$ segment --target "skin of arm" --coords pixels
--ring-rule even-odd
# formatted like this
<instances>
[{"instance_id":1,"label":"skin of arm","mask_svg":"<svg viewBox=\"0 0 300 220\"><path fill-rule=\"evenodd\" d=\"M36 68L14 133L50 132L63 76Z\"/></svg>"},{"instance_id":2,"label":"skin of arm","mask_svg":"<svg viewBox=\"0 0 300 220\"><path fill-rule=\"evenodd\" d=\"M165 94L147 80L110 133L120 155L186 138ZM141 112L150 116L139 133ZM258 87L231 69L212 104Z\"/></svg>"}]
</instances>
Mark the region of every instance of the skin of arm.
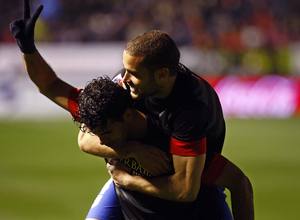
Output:
<instances>
[{"instance_id":1,"label":"skin of arm","mask_svg":"<svg viewBox=\"0 0 300 220\"><path fill-rule=\"evenodd\" d=\"M74 87L73 87L60 79L39 53L38 51L31 54L24 54L23 56L27 72L30 78L35 84L38 88L41 93L63 108L67 110L68 108L68 97L70 93Z\"/></svg>"},{"instance_id":2,"label":"skin of arm","mask_svg":"<svg viewBox=\"0 0 300 220\"><path fill-rule=\"evenodd\" d=\"M226 160L226 164L221 174L214 183L215 185L225 187L230 191L231 195L231 202L233 215L235 220L254 220L254 209L253 194L253 190L252 185L248 177L234 164L228 160Z\"/></svg>"},{"instance_id":3,"label":"skin of arm","mask_svg":"<svg viewBox=\"0 0 300 220\"><path fill-rule=\"evenodd\" d=\"M134 176L130 175L126 172L120 169L115 165L107 165L108 170L114 181L117 186L147 194L152 196L157 197L168 200L184 202L190 202L194 201L197 197L198 193L200 189L201 181L201 176L204 166L206 156L207 155L203 154L195 157L185 157L173 155L173 162L175 171L173 175L158 177L151 178L147 179L140 176Z\"/></svg>"}]
</instances>

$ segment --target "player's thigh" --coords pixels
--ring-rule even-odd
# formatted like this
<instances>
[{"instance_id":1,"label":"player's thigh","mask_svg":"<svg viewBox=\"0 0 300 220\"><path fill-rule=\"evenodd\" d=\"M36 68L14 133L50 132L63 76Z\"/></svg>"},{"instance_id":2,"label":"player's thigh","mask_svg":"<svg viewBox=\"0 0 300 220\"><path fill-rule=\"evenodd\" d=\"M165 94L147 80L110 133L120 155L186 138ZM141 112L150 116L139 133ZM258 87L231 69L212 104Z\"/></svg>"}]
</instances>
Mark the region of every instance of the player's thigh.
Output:
<instances>
[{"instance_id":1,"label":"player's thigh","mask_svg":"<svg viewBox=\"0 0 300 220\"><path fill-rule=\"evenodd\" d=\"M119 201L116 194L115 190L114 185L111 179L107 181L107 182L103 187L100 192L97 196L92 205L87 215L86 220L119 220L123 219L123 217Z\"/></svg>"},{"instance_id":2,"label":"player's thigh","mask_svg":"<svg viewBox=\"0 0 300 220\"><path fill-rule=\"evenodd\" d=\"M198 214L200 217L200 219L207 220L233 220L232 214L228 205L226 202L226 196L224 192L224 189L220 187L202 187L201 189L199 205Z\"/></svg>"}]
</instances>

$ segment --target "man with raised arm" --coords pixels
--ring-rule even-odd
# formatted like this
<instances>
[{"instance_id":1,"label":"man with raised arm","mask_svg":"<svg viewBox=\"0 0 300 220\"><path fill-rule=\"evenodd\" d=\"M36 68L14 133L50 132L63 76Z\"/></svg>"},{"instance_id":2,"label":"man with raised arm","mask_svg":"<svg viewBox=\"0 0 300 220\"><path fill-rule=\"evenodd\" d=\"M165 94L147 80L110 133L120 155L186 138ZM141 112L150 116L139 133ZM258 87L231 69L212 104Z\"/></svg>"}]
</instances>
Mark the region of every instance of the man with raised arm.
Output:
<instances>
[{"instance_id":1,"label":"man with raised arm","mask_svg":"<svg viewBox=\"0 0 300 220\"><path fill-rule=\"evenodd\" d=\"M172 132L166 132L160 123L163 122L159 117L164 116L164 112L158 112L158 119L154 108L149 108L153 103L145 106L143 102L141 107L152 121L154 126L159 129L163 129L162 133L171 137L171 152L173 156L174 173L166 177L161 177L148 179L144 178L138 178L113 167L109 167L115 182L120 186L142 192L163 199L185 202L191 201L198 197L198 193L200 188L201 174L204 167L206 155L206 137L201 134L196 134L198 139L191 143L188 136L184 137L184 134L180 133L181 124L176 130L177 134L172 136ZM24 54L24 58L27 70L31 79L38 87L41 92L60 106L68 110L76 106L76 98L73 94L77 94L76 89L58 78L54 72L37 51L34 42L34 26L37 19L42 10L42 5L37 9L31 18L30 13L29 0L24 0L24 18L11 24L11 30L21 50ZM127 49L124 54L126 72L123 79L126 85L130 87L131 95L136 98L140 92L149 97L162 98L167 97L173 86L172 84L176 81L176 77L171 77L166 69L157 72L160 74L148 75L137 75L140 73L146 73L143 65L145 60L143 56L133 54ZM102 144L99 151L99 146L91 153L106 157L117 157L122 158L129 150L124 151L125 147L115 146L112 148ZM150 70L154 73L163 66L156 66L155 61ZM150 84L146 85L149 82L147 77L155 80ZM191 126L189 131L193 132L195 127ZM186 143L192 144L191 150ZM144 188L137 186L140 184L146 187ZM188 124L183 121L183 127ZM144 151L151 151L148 147ZM199 128L206 125L204 122ZM125 183L121 181L126 179ZM138 147L142 149L142 145ZM165 82L172 82L170 84Z\"/></svg>"}]
</instances>

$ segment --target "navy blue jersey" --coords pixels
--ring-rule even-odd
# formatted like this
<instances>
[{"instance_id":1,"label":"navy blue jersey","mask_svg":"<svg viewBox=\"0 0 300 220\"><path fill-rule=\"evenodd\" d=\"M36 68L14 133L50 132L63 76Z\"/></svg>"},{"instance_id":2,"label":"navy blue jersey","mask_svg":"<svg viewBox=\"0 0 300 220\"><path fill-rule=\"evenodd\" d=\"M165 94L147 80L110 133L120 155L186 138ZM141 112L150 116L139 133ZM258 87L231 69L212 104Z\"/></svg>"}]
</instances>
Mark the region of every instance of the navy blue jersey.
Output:
<instances>
[{"instance_id":1,"label":"navy blue jersey","mask_svg":"<svg viewBox=\"0 0 300 220\"><path fill-rule=\"evenodd\" d=\"M180 66L172 92L167 98L161 99L150 97L146 98L142 101L145 105L140 109L146 111L147 116L152 122L154 127L170 137L170 153L184 156L188 153L192 155L189 156L198 155L199 148L201 141L205 139L207 151L206 153L209 159L214 153L221 153L223 146L225 135L225 123L221 106L219 99L215 91L206 80L193 73L183 66ZM192 151L187 152L187 148ZM141 106L141 100L138 105Z\"/></svg>"}]
</instances>

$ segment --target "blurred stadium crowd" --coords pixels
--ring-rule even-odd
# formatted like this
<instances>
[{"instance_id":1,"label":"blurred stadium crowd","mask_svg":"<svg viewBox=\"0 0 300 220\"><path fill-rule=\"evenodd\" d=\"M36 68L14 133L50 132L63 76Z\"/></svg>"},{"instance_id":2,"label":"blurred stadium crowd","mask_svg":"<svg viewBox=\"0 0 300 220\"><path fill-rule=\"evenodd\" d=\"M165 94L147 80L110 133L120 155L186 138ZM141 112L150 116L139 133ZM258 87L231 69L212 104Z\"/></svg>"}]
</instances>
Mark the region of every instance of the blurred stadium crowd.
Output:
<instances>
[{"instance_id":1,"label":"blurred stadium crowd","mask_svg":"<svg viewBox=\"0 0 300 220\"><path fill-rule=\"evenodd\" d=\"M49 42L90 42L123 41L127 40L138 34L151 29L161 29L169 33L181 47L191 46L199 58L200 71L213 73L274 74L290 74L290 49L292 45L300 41L300 0L294 0L109 0L87 0L83 1L77 0L35 0L34 4L44 4L45 8L37 25L36 36L38 40ZM1 16L0 23L0 43L12 42L8 27L9 21L22 16L22 0L0 0L1 4L0 11Z\"/></svg>"}]
</instances>

